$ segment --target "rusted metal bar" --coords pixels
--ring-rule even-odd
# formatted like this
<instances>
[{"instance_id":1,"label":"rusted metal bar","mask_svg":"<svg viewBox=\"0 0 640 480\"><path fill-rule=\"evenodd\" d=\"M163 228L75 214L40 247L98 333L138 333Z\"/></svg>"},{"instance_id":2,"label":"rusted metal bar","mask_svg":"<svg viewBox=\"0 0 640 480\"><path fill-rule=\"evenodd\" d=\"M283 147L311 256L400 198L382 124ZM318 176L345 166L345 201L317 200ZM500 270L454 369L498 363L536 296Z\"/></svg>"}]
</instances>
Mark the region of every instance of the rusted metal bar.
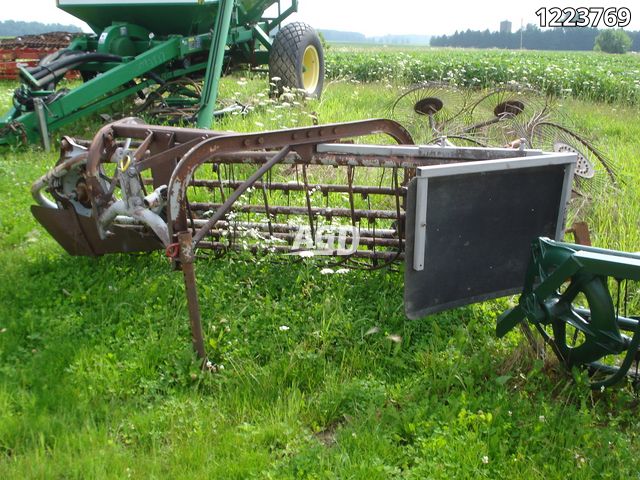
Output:
<instances>
[{"instance_id":1,"label":"rusted metal bar","mask_svg":"<svg viewBox=\"0 0 640 480\"><path fill-rule=\"evenodd\" d=\"M353 185L353 194L376 195L394 195L398 193L402 195L406 193L406 187L400 187L400 189L384 187L361 185ZM260 182L256 182L253 186L257 189L267 188L267 190L287 192L299 191L302 192L305 188L304 184L293 183L271 182L266 183ZM244 182L238 181L192 180L191 186L198 187L202 187L211 189L220 187L227 188L237 188ZM341 184L325 184L311 183L310 187L319 191L324 194L333 193L349 193L349 187Z\"/></svg>"},{"instance_id":2,"label":"rusted metal bar","mask_svg":"<svg viewBox=\"0 0 640 480\"><path fill-rule=\"evenodd\" d=\"M373 210L355 209L352 213L351 209L337 208L311 207L311 214L314 216L320 216L328 218L335 217L343 217L360 219L364 218L371 219L390 219L394 220L398 219L397 211L389 210ZM268 211L272 214L281 215L307 215L310 211L305 207L270 206ZM242 205L234 207L234 210L243 213L259 213L266 214L266 208L262 205ZM204 211L216 210L222 206L219 204L198 202L194 202L189 204L193 210ZM405 215L403 212L398 220L404 220Z\"/></svg>"},{"instance_id":3,"label":"rusted metal bar","mask_svg":"<svg viewBox=\"0 0 640 480\"><path fill-rule=\"evenodd\" d=\"M570 229L567 230L567 233L571 233L574 237L575 243L586 246L592 246L589 228L587 222L575 222Z\"/></svg>"},{"instance_id":4,"label":"rusted metal bar","mask_svg":"<svg viewBox=\"0 0 640 480\"><path fill-rule=\"evenodd\" d=\"M360 234L358 240L358 244L364 246L377 246L387 248L399 248L404 246L404 242L396 238L379 238L376 236L368 236ZM251 238L251 231L237 229L225 230L212 229L208 231L205 236L220 239L227 235L242 238ZM274 232L265 240L268 241L274 239L292 244L296 237L295 233L287 232ZM352 245L352 239L348 238L346 244Z\"/></svg>"},{"instance_id":5,"label":"rusted metal bar","mask_svg":"<svg viewBox=\"0 0 640 480\"><path fill-rule=\"evenodd\" d=\"M288 165L300 165L341 167L350 166L366 168L397 168L414 169L421 166L428 166L455 163L459 163L466 160L464 159L418 157L394 155L370 155L364 154L360 155L325 153L312 152L306 159L294 153L285 158L282 163ZM249 164L258 164L263 163L271 156L269 152L233 152L235 153L222 154L202 163ZM473 161L469 159L465 161Z\"/></svg>"},{"instance_id":6,"label":"rusted metal bar","mask_svg":"<svg viewBox=\"0 0 640 480\"><path fill-rule=\"evenodd\" d=\"M183 274L185 286L185 291L187 299L191 329L193 347L199 359L206 363L206 354L197 289L194 265L194 260L192 236L191 231L186 231L178 233L179 257L179 261Z\"/></svg>"},{"instance_id":7,"label":"rusted metal bar","mask_svg":"<svg viewBox=\"0 0 640 480\"><path fill-rule=\"evenodd\" d=\"M268 223L237 221L230 222L225 220L221 220L215 224L210 232L234 231L253 230L266 233L270 233L270 227ZM358 228L361 238L374 237L381 239L388 238L392 239L397 238L398 232L394 229L381 229ZM125 228L135 229L141 231L145 228L141 222L129 217L117 217L114 223ZM300 228L304 228L299 225L278 223L272 223L271 226L272 233L294 233L298 232ZM200 219L194 219L193 225L197 229L201 229L208 221Z\"/></svg>"},{"instance_id":8,"label":"rusted metal bar","mask_svg":"<svg viewBox=\"0 0 640 480\"><path fill-rule=\"evenodd\" d=\"M296 253L292 251L290 246L280 245L249 245L245 247L237 245L230 245L220 242L203 241L200 242L200 248L215 250L223 250L246 251L253 253L267 252L274 253L290 253L296 256ZM382 260L388 262L404 259L404 252L383 251L357 250L348 257L368 259Z\"/></svg>"}]
</instances>

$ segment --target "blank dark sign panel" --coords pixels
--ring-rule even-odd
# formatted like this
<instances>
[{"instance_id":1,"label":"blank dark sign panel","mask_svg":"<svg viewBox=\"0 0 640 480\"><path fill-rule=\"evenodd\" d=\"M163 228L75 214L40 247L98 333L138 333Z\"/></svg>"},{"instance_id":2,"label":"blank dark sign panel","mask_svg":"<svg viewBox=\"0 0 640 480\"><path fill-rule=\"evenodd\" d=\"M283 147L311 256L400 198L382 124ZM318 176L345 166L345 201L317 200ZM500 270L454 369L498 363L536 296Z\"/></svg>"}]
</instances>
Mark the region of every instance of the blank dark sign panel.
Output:
<instances>
[{"instance_id":1,"label":"blank dark sign panel","mask_svg":"<svg viewBox=\"0 0 640 480\"><path fill-rule=\"evenodd\" d=\"M532 241L541 236L559 239L564 235L565 208L570 195L575 156L568 154L550 154L520 159L500 160L421 168L409 187L406 216L407 237L405 279L405 308L408 318L415 319L443 310L519 292L523 285Z\"/></svg>"}]
</instances>

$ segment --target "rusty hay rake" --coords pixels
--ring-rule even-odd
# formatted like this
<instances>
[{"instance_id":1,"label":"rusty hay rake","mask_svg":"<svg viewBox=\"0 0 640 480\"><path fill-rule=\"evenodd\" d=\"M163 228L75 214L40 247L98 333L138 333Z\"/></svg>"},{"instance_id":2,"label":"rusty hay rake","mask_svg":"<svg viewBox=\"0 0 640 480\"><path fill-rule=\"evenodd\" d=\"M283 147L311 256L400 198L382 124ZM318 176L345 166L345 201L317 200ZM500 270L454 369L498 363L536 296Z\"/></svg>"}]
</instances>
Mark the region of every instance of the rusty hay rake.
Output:
<instances>
[{"instance_id":1,"label":"rusty hay rake","mask_svg":"<svg viewBox=\"0 0 640 480\"><path fill-rule=\"evenodd\" d=\"M379 119L246 134L147 125L132 117L102 127L91 142L63 138L59 163L33 185L33 215L70 254L95 256L115 252L165 250L175 268L183 272L195 352L207 364L194 266L198 252L222 254L231 250L328 257L349 268L377 268L404 261L405 309L409 318L420 318L442 310L519 292L525 278L527 283L518 308L499 321L500 336L524 320L539 327L552 325L554 330L544 336L567 366L593 362L605 356L627 353L622 364L607 364L612 375L594 385L609 385L627 374L639 348L638 319L622 316L610 306L613 298L606 287L608 276L640 279L640 257L618 252L587 250L580 246L561 244L578 155L573 151L550 152L524 148L460 147L443 141L436 145L414 145L411 135L397 122ZM570 327L582 335L581 355L569 355L575 346L561 335ZM587 309L574 305L579 293L586 294ZM632 340L619 334L620 327L635 332ZM559 293L568 278L570 293Z\"/></svg>"}]
</instances>

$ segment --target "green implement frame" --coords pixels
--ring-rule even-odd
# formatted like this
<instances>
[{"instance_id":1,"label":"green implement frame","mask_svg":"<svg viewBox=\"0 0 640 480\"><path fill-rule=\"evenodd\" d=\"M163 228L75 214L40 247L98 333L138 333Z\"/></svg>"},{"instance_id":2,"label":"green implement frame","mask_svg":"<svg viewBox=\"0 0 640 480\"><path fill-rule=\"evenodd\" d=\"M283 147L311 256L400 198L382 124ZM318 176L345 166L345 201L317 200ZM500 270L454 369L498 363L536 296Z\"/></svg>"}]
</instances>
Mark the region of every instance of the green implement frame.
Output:
<instances>
[{"instance_id":1,"label":"green implement frame","mask_svg":"<svg viewBox=\"0 0 640 480\"><path fill-rule=\"evenodd\" d=\"M108 106L136 94L142 98L149 87L183 77L198 77L204 75L202 94L191 102L198 105L196 118L198 127L209 128L214 114L219 82L225 65L247 64L256 66L268 63L272 42L270 34L289 16L297 10L298 1L292 0L285 9L279 0L58 0L58 7L87 22L95 33L78 37L55 58L34 69L21 68L22 85L15 91L12 109L0 119L0 145L13 145L42 142L48 149L50 133L95 112L103 111ZM84 80L83 84L70 90L56 88L66 66L80 71ZM266 17L265 11L271 7L276 13L271 17Z\"/></svg>"},{"instance_id":2,"label":"green implement frame","mask_svg":"<svg viewBox=\"0 0 640 480\"><path fill-rule=\"evenodd\" d=\"M626 306L621 308L620 291L622 281L640 281L640 255L579 245L553 241L546 238L540 238L532 243L531 255L523 291L517 306L498 317L496 334L501 337L526 320L537 329L564 365L569 369L575 366L587 365L593 370L605 375L591 383L592 388L600 388L615 384L627 375L633 363L639 361L640 331L640 320L636 317L626 317ZM614 304L610 289L611 283L618 283L618 305ZM606 357L624 354L620 362L602 362Z\"/></svg>"}]
</instances>

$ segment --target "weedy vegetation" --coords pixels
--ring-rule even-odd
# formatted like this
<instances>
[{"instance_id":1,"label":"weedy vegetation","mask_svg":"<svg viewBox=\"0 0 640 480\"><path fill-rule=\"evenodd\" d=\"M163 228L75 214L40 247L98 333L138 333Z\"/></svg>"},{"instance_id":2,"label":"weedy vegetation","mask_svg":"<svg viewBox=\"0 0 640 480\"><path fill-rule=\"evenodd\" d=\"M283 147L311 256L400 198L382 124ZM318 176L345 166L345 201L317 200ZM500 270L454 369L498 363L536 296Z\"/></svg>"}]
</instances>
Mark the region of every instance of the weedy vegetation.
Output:
<instances>
[{"instance_id":1,"label":"weedy vegetation","mask_svg":"<svg viewBox=\"0 0 640 480\"><path fill-rule=\"evenodd\" d=\"M0 478L292 478L634 478L640 470L637 397L629 385L592 393L583 372L564 373L554 362L535 359L518 332L498 341L493 334L495 319L514 299L503 299L454 310L417 321L405 320L402 304L403 272L388 270L328 274L321 264L281 257L238 254L198 261L196 266L209 352L222 369L215 374L201 372L192 352L181 275L172 272L163 254L107 256L95 259L69 257L30 216L30 184L56 162L56 154L34 149L2 150L0 164ZM215 128L250 131L383 116L406 81L431 77L427 64L437 66L440 78L477 78L481 84L514 80L525 70L532 83L553 79L553 89L571 89L577 97L563 100L569 115L596 145L610 153L624 182L595 199L580 213L591 225L595 245L630 251L640 251L640 163L640 113L629 105L638 99L638 57L607 57L596 54L553 54L461 51L390 51L345 52L332 47L328 60L332 77L321 100L269 99L264 76L236 75L224 79L220 98L254 104L251 114L225 117ZM2 110L8 108L13 84L0 84ZM81 137L92 136L96 123L63 132ZM586 81L601 82L592 88L582 85Z\"/></svg>"}]
</instances>

